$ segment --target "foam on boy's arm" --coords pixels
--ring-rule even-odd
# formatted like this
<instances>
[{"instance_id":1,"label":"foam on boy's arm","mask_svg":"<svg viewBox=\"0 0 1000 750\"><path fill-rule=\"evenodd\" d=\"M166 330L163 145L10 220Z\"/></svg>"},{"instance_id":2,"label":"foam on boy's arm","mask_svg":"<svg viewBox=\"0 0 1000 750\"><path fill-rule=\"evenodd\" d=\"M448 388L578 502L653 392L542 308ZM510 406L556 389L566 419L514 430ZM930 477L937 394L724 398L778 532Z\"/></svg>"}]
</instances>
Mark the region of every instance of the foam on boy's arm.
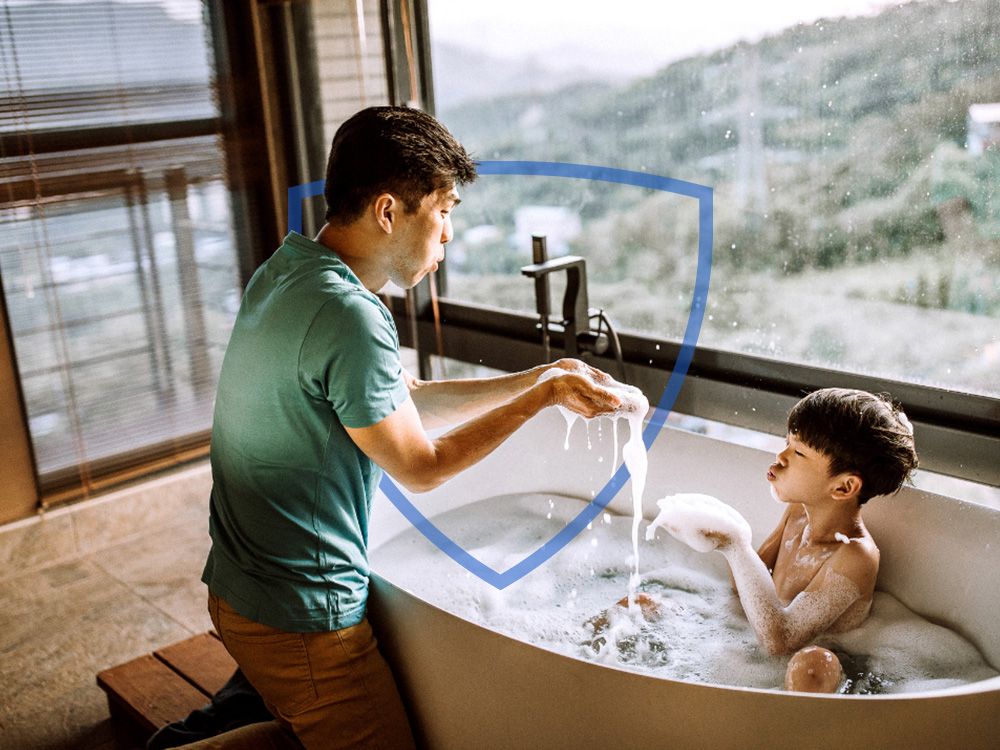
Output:
<instances>
[{"instance_id":1,"label":"foam on boy's arm","mask_svg":"<svg viewBox=\"0 0 1000 750\"><path fill-rule=\"evenodd\" d=\"M731 568L740 600L748 619L764 648L772 654L789 653L805 645L815 637L828 629L847 608L859 598L860 590L852 580L835 572L828 573L824 578L822 587L800 592L786 607L779 599L772 579L764 563L749 545L737 544L723 551Z\"/></svg>"},{"instance_id":2,"label":"foam on boy's arm","mask_svg":"<svg viewBox=\"0 0 1000 750\"><path fill-rule=\"evenodd\" d=\"M652 539L657 527L663 527L675 538L698 551L705 552L718 548L725 556L730 566L741 603L758 639L767 651L775 654L793 651L830 627L861 593L851 579L832 572L824 576L822 588L802 592L786 606L780 601L768 568L751 545L751 532L749 524L736 510L714 497L695 493L683 493L665 497L658 501L660 512L647 528L646 537ZM720 545L720 536L727 538L730 543Z\"/></svg>"}]
</instances>

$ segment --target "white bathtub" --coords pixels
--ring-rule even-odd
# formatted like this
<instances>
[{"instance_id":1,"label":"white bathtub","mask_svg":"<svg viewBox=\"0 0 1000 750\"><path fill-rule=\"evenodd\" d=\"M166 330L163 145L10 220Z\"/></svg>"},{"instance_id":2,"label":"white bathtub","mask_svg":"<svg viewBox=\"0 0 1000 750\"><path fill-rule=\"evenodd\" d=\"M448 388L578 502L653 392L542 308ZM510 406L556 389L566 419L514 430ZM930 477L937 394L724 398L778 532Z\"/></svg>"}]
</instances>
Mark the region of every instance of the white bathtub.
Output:
<instances>
[{"instance_id":1,"label":"white bathtub","mask_svg":"<svg viewBox=\"0 0 1000 750\"><path fill-rule=\"evenodd\" d=\"M953 688L921 693L870 696L810 695L694 683L644 675L563 656L511 638L450 614L392 583L394 561L380 560L379 546L409 526L401 514L379 492L371 523L372 577L371 620L399 682L420 745L432 750L584 748L838 748L1000 748L1000 677ZM876 499L865 506L864 517L882 552L879 586L925 618L949 626L970 640L993 667L1000 667L1000 511L907 488L894 497ZM587 451L582 424L575 425L571 452L562 451L566 423L553 409L533 420L479 466L414 502L430 516L491 496L521 492L551 492L586 497L605 485L612 433L605 427L602 443L593 429L594 451ZM677 491L700 491L724 498L748 518L758 543L777 521L782 508L770 498L764 474L772 454L666 428L651 449L644 516L655 517L655 498ZM612 510L630 515L631 502L627 485L611 504Z\"/></svg>"}]
</instances>

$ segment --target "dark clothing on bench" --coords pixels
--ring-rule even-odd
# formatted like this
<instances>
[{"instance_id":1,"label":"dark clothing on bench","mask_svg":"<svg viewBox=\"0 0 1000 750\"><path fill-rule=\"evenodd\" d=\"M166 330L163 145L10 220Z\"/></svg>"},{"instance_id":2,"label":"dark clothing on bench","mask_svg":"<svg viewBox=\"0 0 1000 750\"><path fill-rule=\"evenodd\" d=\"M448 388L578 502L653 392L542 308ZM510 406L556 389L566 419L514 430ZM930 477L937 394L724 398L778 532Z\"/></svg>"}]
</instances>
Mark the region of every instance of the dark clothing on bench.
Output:
<instances>
[{"instance_id":1,"label":"dark clothing on bench","mask_svg":"<svg viewBox=\"0 0 1000 750\"><path fill-rule=\"evenodd\" d=\"M224 732L257 722L269 721L274 718L265 706L261 697L238 668L227 682L211 699L211 703L190 713L186 719L172 723L160 729L147 741L146 750L163 750L177 747L215 736Z\"/></svg>"}]
</instances>

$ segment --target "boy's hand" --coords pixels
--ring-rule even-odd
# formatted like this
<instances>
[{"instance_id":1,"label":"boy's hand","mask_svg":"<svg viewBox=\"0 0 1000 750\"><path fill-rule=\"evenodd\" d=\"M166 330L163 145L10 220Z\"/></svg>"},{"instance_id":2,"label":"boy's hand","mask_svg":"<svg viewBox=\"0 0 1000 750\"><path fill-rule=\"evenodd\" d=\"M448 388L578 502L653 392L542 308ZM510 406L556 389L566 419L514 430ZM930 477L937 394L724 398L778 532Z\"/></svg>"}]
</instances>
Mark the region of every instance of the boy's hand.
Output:
<instances>
[{"instance_id":1,"label":"boy's hand","mask_svg":"<svg viewBox=\"0 0 1000 750\"><path fill-rule=\"evenodd\" d=\"M658 524L669 532L675 538L700 552L705 552L713 550L723 551L733 544L733 536L723 531L707 528L683 528L677 524L666 521ZM647 529L646 536L647 540L652 539L656 528L651 524Z\"/></svg>"},{"instance_id":2,"label":"boy's hand","mask_svg":"<svg viewBox=\"0 0 1000 750\"><path fill-rule=\"evenodd\" d=\"M751 530L745 519L731 507L711 496L691 493L684 493L665 497L658 501L660 512L656 519L646 528L646 540L654 538L656 528L661 525L674 537L699 552L718 551L725 552L737 544L750 544Z\"/></svg>"},{"instance_id":3,"label":"boy's hand","mask_svg":"<svg viewBox=\"0 0 1000 750\"><path fill-rule=\"evenodd\" d=\"M707 529L696 529L695 532L703 538L706 545L712 545L711 549L715 549L721 552L733 545L734 540L732 535L722 531Z\"/></svg>"}]
</instances>

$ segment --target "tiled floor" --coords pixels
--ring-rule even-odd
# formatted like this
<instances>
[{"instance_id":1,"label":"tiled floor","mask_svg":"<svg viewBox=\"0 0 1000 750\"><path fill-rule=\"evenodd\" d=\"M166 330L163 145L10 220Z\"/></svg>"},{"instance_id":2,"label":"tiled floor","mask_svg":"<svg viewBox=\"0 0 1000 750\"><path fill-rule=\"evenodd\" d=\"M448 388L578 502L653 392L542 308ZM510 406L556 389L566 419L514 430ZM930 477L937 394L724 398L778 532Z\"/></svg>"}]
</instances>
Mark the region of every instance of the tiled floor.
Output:
<instances>
[{"instance_id":1,"label":"tiled floor","mask_svg":"<svg viewBox=\"0 0 1000 750\"><path fill-rule=\"evenodd\" d=\"M89 750L117 750L131 746L113 731L104 694L95 683L96 672L212 627L205 606L205 586L198 581L209 546L207 531L208 469L201 465L98 501L91 501L13 531L0 528L0 557L5 563L0 575L0 747L4 750L60 749ZM134 504L142 509L122 521L122 509Z\"/></svg>"}]
</instances>

